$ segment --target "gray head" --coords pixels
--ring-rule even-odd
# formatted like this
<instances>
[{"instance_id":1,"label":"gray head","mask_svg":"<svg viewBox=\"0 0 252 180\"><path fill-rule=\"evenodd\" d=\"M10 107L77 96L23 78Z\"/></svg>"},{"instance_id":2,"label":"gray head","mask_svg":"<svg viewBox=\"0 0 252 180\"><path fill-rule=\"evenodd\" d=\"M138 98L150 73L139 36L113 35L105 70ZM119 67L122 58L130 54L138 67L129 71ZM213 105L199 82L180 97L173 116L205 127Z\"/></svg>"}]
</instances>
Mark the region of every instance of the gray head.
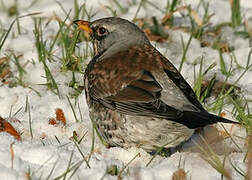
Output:
<instances>
[{"instance_id":1,"label":"gray head","mask_svg":"<svg viewBox=\"0 0 252 180\"><path fill-rule=\"evenodd\" d=\"M127 20L121 18L115 17L107 17L109 18L104 18L96 20L92 22L83 21L79 20L74 22L79 26L79 28L85 31L90 33L93 43L93 44L95 55L101 54L106 52L106 54L113 54L123 49L132 45L139 44L149 43L149 42L146 36L143 31L134 24Z\"/></svg>"}]
</instances>

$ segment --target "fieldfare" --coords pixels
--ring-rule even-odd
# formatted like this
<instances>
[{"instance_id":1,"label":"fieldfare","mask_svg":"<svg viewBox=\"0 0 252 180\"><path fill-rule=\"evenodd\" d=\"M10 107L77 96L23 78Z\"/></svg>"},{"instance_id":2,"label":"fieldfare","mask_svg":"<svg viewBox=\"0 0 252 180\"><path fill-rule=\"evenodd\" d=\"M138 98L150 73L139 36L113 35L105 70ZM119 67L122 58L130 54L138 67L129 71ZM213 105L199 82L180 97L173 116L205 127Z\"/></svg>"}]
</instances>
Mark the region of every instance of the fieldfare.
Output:
<instances>
[{"instance_id":1,"label":"fieldfare","mask_svg":"<svg viewBox=\"0 0 252 180\"><path fill-rule=\"evenodd\" d=\"M84 83L87 103L89 107L90 117L96 125L98 132L110 146L118 146L126 148L134 146L140 147L150 152L154 150L158 147L163 147L168 148L177 146L190 138L196 129L211 124L219 122L228 123L236 123L227 119L208 113L198 100L193 90L172 63L157 50L152 46L144 32L134 24L124 19L116 17L108 17L91 22L80 20L73 21L77 26L89 34L92 40L94 52L94 56L88 65L85 72Z\"/></svg>"}]
</instances>

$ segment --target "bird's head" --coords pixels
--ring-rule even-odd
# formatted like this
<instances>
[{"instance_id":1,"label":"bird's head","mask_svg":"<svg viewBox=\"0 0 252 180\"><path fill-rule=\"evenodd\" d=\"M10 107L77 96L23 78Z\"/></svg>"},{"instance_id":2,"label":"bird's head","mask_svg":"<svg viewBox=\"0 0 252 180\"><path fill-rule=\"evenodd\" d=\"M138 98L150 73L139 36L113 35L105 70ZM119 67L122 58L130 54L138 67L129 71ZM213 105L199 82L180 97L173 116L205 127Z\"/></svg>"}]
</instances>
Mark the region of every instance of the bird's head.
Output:
<instances>
[{"instance_id":1,"label":"bird's head","mask_svg":"<svg viewBox=\"0 0 252 180\"><path fill-rule=\"evenodd\" d=\"M96 20L91 22L81 20L77 20L73 22L79 27L79 29L83 30L89 34L92 40L95 55L103 54L105 52L110 55L115 53L132 45L142 44L146 43L150 43L149 42L146 36L143 31L134 24L124 19L116 17L107 17L109 18L104 18Z\"/></svg>"}]
</instances>

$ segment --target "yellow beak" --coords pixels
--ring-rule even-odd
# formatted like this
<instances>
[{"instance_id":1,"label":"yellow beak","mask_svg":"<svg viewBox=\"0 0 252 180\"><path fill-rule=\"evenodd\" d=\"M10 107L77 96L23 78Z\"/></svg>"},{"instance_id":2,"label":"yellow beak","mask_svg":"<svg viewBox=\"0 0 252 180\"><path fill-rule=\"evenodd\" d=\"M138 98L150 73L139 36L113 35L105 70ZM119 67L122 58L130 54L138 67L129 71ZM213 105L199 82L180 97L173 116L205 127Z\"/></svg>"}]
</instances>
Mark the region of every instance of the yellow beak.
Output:
<instances>
[{"instance_id":1,"label":"yellow beak","mask_svg":"<svg viewBox=\"0 0 252 180\"><path fill-rule=\"evenodd\" d=\"M92 31L92 30L89 25L89 22L88 21L80 20L75 20L74 23L75 24L79 27L78 28L90 34Z\"/></svg>"}]
</instances>

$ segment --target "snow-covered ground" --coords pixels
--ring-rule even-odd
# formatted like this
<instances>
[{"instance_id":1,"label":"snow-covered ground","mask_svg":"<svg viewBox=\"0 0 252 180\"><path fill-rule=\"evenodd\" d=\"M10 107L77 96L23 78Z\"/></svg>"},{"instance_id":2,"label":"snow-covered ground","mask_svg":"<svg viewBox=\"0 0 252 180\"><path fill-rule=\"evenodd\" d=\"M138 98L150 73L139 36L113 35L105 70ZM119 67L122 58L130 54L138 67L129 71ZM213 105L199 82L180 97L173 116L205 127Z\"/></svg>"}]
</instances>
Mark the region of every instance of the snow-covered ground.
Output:
<instances>
[{"instance_id":1,"label":"snow-covered ground","mask_svg":"<svg viewBox=\"0 0 252 180\"><path fill-rule=\"evenodd\" d=\"M16 23L0 52L0 58L13 53L18 56L23 55L19 59L19 63L23 66L26 72L23 78L24 85L10 88L8 84L0 82L0 116L8 120L21 135L21 141L16 140L13 136L4 132L0 133L0 180L15 179L52 179L60 176L69 170L66 178L77 179L117 179L117 176L112 176L106 173L107 169L114 165L121 169L136 156L123 173L123 179L164 180L171 179L174 172L181 168L185 170L187 178L192 180L221 179L221 175L202 158L202 154L193 144L191 140L182 147L183 153L176 152L169 158L158 156L146 167L152 156L141 149L136 148L126 149L116 147L107 149L96 136L94 150L91 155L88 167L82 156L73 141L73 132L77 133L79 139L84 136L79 146L85 157L89 157L92 144L92 127L89 117L84 92L78 96L77 102L72 98L73 91L68 85L72 78L72 72L61 72L61 61L48 63L49 68L59 87L61 98L56 95L42 85L46 83L44 67L38 58L34 34L34 21L31 17L20 18L21 34L18 34ZM246 131L238 126L226 125L227 130L232 134L234 140L243 151L236 147L229 137L226 141L221 140L211 144L213 149L219 154L222 161L228 151L225 166L233 179L244 179L232 166L231 163L246 172L246 162L242 162L246 152L245 143ZM192 86L194 79L192 62L204 56L204 69L216 61L215 71L219 79L224 79L220 72L219 52L209 47L201 48L199 40L193 39L187 54L187 63L183 65L182 74ZM17 1L20 16L30 13L42 12L35 17L53 18L57 16L64 19L67 15L55 0L38 0L33 6L29 7L32 0ZM181 42L181 35L186 43L191 35L178 30L169 30L169 38L167 43L160 44L153 42L156 47L178 67L183 53ZM226 28L222 36L235 48L234 53L239 64L245 67L250 49L249 38L245 39L239 36L235 36L231 28ZM209 1L210 5L209 14L215 13L210 22L216 24L230 21L231 12L228 0ZM90 1L79 0L79 5L86 3L86 9L93 9L96 14L92 20L111 15L111 11L104 7L109 6L116 9L114 1L88 0ZM250 69L237 84L241 87L245 98L252 99L252 72ZM155 17L162 18L164 14L149 4L140 9L137 18ZM118 15L129 20L133 19L137 10L139 2L132 5L133 0L120 1L122 7L129 7L128 12L121 15L118 9ZM55 111L58 108L62 109L66 119L66 124L52 125L48 123L50 118L55 118ZM241 0L242 15L252 22L252 1ZM9 17L6 12L0 10L0 31L9 27L14 17ZM43 30L44 36L48 39L58 31L58 25L56 21L51 23ZM60 3L67 13L74 8L74 1L66 0L61 0ZM11 7L16 2L13 0L1 0L0 9ZM225 105L224 110L227 118L234 119L231 113L233 105ZM243 71L238 69L229 79L229 83L234 83ZM76 122L73 112L66 97L68 96L76 112L77 119L81 120L79 109L82 115L82 121ZM15 63L11 60L10 69L17 77L19 72ZM187 0L185 4L191 4L192 8L200 4L198 0ZM166 6L166 1L153 1L156 6L162 8ZM223 54L227 68L231 65L229 54ZM29 122L29 111L26 111L27 99L29 104L31 124ZM61 55L60 48L55 48L55 54ZM77 78L80 82L83 77L80 73ZM199 141L199 137L194 137L194 141ZM73 10L69 17L74 18ZM80 44L81 49L87 44ZM67 19L66 24L72 23ZM210 131L208 127L204 130ZM211 132L208 139L212 137ZM222 127L217 125L220 130ZM31 137L30 125L32 130ZM196 69L199 70L199 64Z\"/></svg>"}]
</instances>

